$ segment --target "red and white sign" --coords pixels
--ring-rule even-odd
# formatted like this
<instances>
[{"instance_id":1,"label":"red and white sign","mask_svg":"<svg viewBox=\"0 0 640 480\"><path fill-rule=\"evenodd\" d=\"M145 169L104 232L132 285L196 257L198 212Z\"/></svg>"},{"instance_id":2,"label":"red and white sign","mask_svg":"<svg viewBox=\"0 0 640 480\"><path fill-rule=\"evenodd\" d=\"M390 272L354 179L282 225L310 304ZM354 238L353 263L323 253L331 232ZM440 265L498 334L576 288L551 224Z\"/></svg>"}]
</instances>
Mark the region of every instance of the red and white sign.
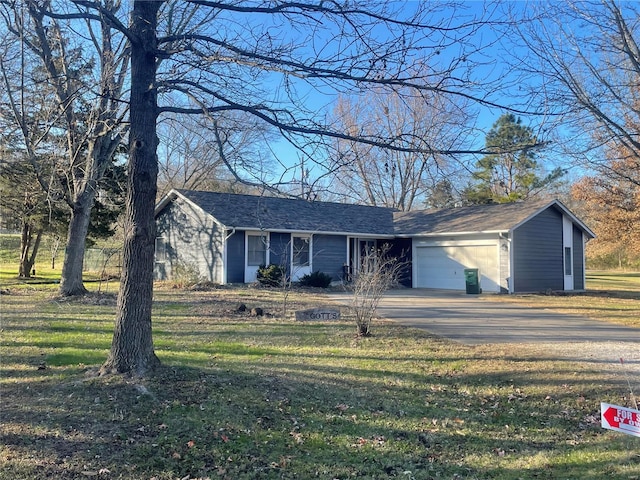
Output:
<instances>
[{"instance_id":1,"label":"red and white sign","mask_svg":"<svg viewBox=\"0 0 640 480\"><path fill-rule=\"evenodd\" d=\"M630 435L640 437L640 411L628 408L605 403L601 403L601 424L603 428L618 431Z\"/></svg>"}]
</instances>

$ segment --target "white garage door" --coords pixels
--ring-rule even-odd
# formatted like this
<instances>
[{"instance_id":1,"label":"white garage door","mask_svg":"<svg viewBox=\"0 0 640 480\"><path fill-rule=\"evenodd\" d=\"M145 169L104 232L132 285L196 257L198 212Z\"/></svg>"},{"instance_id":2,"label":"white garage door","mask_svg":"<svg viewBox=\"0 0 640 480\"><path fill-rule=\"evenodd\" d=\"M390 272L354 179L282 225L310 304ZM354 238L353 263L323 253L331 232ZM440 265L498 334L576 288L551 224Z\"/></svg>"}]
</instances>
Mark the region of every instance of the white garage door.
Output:
<instances>
[{"instance_id":1,"label":"white garage door","mask_svg":"<svg viewBox=\"0 0 640 480\"><path fill-rule=\"evenodd\" d=\"M466 245L462 246L422 246L416 247L416 288L433 288L457 290L466 290L466 285L464 273L464 268L478 268L481 276L481 287L484 292L499 292L499 274L498 253L496 245Z\"/></svg>"}]
</instances>

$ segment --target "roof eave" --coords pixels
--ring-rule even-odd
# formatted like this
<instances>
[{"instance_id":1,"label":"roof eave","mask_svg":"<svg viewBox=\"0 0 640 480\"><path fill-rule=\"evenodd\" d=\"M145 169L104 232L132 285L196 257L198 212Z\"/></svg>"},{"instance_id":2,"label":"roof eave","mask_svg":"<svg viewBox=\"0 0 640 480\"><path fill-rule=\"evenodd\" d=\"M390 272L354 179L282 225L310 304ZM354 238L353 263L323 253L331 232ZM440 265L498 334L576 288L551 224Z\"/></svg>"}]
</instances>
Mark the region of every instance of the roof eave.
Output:
<instances>
[{"instance_id":1,"label":"roof eave","mask_svg":"<svg viewBox=\"0 0 640 480\"><path fill-rule=\"evenodd\" d=\"M171 189L168 193L163 196L156 206L154 210L154 217L156 217L167 205L173 201L180 195L175 189Z\"/></svg>"},{"instance_id":2,"label":"roof eave","mask_svg":"<svg viewBox=\"0 0 640 480\"><path fill-rule=\"evenodd\" d=\"M227 229L232 229L246 231L259 231L271 233L295 233L309 235L338 235L363 238L382 239L393 239L398 235L390 234L367 233L357 232L335 231L309 230L272 228L261 228L254 226L226 226Z\"/></svg>"},{"instance_id":3,"label":"roof eave","mask_svg":"<svg viewBox=\"0 0 640 480\"><path fill-rule=\"evenodd\" d=\"M509 231L507 228L502 230L495 230L473 231L461 231L439 232L425 232L406 234L396 234L395 237L401 238L424 237L433 237L454 236L458 236L462 235L466 236L475 235L494 235L508 233Z\"/></svg>"},{"instance_id":4,"label":"roof eave","mask_svg":"<svg viewBox=\"0 0 640 480\"><path fill-rule=\"evenodd\" d=\"M563 203L556 199L552 200L552 201L536 210L536 211L509 229L509 233L513 232L516 229L533 218L534 217L550 207L555 205L565 214L571 219L573 223L578 225L590 238L595 238L596 236L594 232L590 229L569 210Z\"/></svg>"}]
</instances>

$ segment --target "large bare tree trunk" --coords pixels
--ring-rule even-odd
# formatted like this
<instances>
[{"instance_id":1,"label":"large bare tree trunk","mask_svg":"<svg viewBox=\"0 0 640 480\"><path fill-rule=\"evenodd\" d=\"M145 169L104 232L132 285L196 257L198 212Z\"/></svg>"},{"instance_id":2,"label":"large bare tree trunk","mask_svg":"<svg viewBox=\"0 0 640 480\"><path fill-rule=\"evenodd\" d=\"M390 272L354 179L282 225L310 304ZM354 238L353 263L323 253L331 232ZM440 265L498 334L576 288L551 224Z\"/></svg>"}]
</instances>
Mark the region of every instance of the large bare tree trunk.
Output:
<instances>
[{"instance_id":1,"label":"large bare tree trunk","mask_svg":"<svg viewBox=\"0 0 640 480\"><path fill-rule=\"evenodd\" d=\"M94 194L84 193L79 200L74 203L68 230L59 293L64 296L82 295L88 291L84 287L82 275L85 250L85 243L89 226L91 209L93 205L94 198Z\"/></svg>"},{"instance_id":2,"label":"large bare tree trunk","mask_svg":"<svg viewBox=\"0 0 640 480\"><path fill-rule=\"evenodd\" d=\"M114 335L108 359L102 368L102 373L129 373L141 376L159 364L153 346L151 322L155 236L155 224L154 213L158 175L156 122L158 113L156 82L156 32L158 11L162 1L135 1L131 28L132 32L130 125L127 207L123 259L123 270L118 300Z\"/></svg>"}]
</instances>

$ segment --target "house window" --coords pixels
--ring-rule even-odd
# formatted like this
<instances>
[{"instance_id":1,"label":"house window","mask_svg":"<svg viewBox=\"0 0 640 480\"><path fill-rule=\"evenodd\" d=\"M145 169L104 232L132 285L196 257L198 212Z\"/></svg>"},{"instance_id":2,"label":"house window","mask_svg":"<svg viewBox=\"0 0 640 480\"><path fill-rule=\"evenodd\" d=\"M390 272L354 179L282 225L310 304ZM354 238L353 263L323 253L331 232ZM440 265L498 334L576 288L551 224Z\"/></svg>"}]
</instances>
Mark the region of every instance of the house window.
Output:
<instances>
[{"instance_id":1,"label":"house window","mask_svg":"<svg viewBox=\"0 0 640 480\"><path fill-rule=\"evenodd\" d=\"M247 266L257 266L266 265L267 238L262 235L247 235Z\"/></svg>"},{"instance_id":2,"label":"house window","mask_svg":"<svg viewBox=\"0 0 640 480\"><path fill-rule=\"evenodd\" d=\"M155 262L162 263L166 262L167 258L167 251L165 239L162 237L156 237L155 242Z\"/></svg>"},{"instance_id":3,"label":"house window","mask_svg":"<svg viewBox=\"0 0 640 480\"><path fill-rule=\"evenodd\" d=\"M302 237L298 237L294 236L292 240L293 258L293 266L309 266L310 262L310 246L311 240L309 236Z\"/></svg>"},{"instance_id":4,"label":"house window","mask_svg":"<svg viewBox=\"0 0 640 480\"><path fill-rule=\"evenodd\" d=\"M565 275L569 276L572 275L572 251L571 247L565 247L564 250L564 271Z\"/></svg>"}]
</instances>

